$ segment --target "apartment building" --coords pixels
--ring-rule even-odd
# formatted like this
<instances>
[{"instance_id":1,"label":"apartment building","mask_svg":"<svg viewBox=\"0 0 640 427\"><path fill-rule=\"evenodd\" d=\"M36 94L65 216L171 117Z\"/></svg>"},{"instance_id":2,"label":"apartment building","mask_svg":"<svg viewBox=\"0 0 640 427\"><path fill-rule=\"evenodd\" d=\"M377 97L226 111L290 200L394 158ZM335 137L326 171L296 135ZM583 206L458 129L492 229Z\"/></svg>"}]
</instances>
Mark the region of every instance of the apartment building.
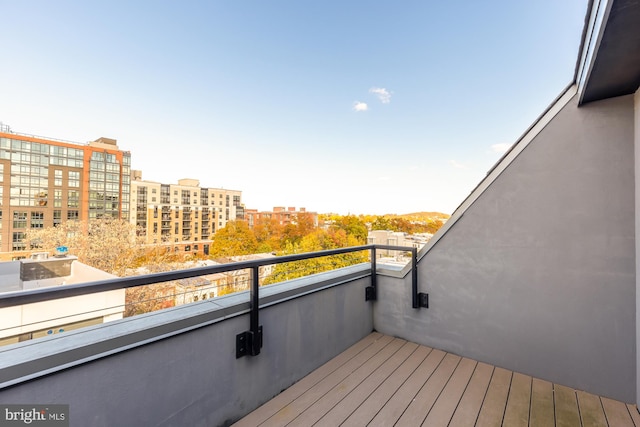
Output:
<instances>
[{"instance_id":1,"label":"apartment building","mask_svg":"<svg viewBox=\"0 0 640 427\"><path fill-rule=\"evenodd\" d=\"M12 132L8 126L0 124L0 206L0 259L19 259L24 257L29 249L24 238L28 229L52 226L67 220L88 220L108 216L122 218L129 218L130 174L130 153L119 149L115 139L100 138L95 141L84 144Z\"/></svg>"},{"instance_id":2,"label":"apartment building","mask_svg":"<svg viewBox=\"0 0 640 427\"><path fill-rule=\"evenodd\" d=\"M307 208L302 207L298 210L294 207L274 207L272 211L259 211L256 209L247 209L245 212L245 217L251 229L258 221L265 219L274 219L281 225L286 225L296 222L298 215L304 214L312 216L314 226L318 227L318 216L317 212L310 212L305 209Z\"/></svg>"},{"instance_id":3,"label":"apartment building","mask_svg":"<svg viewBox=\"0 0 640 427\"><path fill-rule=\"evenodd\" d=\"M212 236L218 230L226 226L227 222L244 218L244 208L241 201L241 191L201 187L198 179L180 179L177 184L163 184L158 182L142 180L142 171L133 171L131 185L132 208L130 212L130 221L138 226L149 244L165 244L173 247L174 251L208 254Z\"/></svg>"}]
</instances>

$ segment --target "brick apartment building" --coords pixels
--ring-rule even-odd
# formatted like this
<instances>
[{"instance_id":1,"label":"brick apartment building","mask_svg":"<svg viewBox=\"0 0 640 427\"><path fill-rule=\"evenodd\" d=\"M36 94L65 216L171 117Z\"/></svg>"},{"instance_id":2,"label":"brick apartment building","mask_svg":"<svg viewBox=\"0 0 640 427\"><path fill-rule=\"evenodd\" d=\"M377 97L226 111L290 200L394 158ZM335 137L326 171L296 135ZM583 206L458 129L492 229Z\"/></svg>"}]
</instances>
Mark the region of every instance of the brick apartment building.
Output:
<instances>
[{"instance_id":1,"label":"brick apartment building","mask_svg":"<svg viewBox=\"0 0 640 427\"><path fill-rule=\"evenodd\" d=\"M208 254L212 236L218 230L226 226L227 222L245 218L244 208L241 201L241 191L216 188L201 187L197 179L180 179L177 184L164 184L157 182L142 180L142 173L134 170L131 185L132 208L130 212L130 221L141 228L148 244L162 244L170 246L176 251Z\"/></svg>"}]
</instances>

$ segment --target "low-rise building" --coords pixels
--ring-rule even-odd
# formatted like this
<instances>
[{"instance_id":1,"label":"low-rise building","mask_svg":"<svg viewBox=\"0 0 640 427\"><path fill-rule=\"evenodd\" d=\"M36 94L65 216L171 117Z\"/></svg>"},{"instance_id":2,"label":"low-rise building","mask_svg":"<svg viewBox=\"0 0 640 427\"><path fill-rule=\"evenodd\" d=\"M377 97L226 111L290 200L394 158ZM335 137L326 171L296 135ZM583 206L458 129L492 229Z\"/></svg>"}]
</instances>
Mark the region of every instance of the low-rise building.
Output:
<instances>
[{"instance_id":1,"label":"low-rise building","mask_svg":"<svg viewBox=\"0 0 640 427\"><path fill-rule=\"evenodd\" d=\"M5 308L0 308L0 346L59 333L122 318L125 304L125 289L109 291ZM29 290L69 285L100 280L113 279L115 276L82 263L74 256L50 257L45 253L38 253L29 258L16 261L0 262L0 293Z\"/></svg>"}]
</instances>

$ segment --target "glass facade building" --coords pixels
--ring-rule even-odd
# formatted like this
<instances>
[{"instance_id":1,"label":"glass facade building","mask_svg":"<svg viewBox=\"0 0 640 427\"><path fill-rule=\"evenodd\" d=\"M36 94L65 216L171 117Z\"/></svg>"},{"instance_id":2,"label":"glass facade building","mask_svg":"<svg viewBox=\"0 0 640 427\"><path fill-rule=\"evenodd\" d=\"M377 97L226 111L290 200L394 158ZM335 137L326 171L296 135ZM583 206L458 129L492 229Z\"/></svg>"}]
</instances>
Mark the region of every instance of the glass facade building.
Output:
<instances>
[{"instance_id":1,"label":"glass facade building","mask_svg":"<svg viewBox=\"0 0 640 427\"><path fill-rule=\"evenodd\" d=\"M31 228L41 228L56 225L66 220L89 220L107 216L128 219L129 215L131 157L129 152L119 150L115 140L104 138L85 144L53 140L13 133L0 132L0 210L0 252L10 254L2 259L21 258L20 251L26 250L25 233Z\"/></svg>"}]
</instances>

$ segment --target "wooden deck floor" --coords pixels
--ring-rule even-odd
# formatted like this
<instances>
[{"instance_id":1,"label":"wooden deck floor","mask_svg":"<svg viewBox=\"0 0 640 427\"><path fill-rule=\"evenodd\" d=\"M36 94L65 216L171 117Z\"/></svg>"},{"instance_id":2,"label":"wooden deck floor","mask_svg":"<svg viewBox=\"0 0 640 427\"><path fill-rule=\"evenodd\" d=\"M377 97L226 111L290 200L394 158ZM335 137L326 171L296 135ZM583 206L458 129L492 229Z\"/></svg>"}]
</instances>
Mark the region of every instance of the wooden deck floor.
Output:
<instances>
[{"instance_id":1,"label":"wooden deck floor","mask_svg":"<svg viewBox=\"0 0 640 427\"><path fill-rule=\"evenodd\" d=\"M597 396L420 345L377 333L373 333L313 372L238 422L234 426L394 426L545 426L640 426L640 417L636 406Z\"/></svg>"}]
</instances>

